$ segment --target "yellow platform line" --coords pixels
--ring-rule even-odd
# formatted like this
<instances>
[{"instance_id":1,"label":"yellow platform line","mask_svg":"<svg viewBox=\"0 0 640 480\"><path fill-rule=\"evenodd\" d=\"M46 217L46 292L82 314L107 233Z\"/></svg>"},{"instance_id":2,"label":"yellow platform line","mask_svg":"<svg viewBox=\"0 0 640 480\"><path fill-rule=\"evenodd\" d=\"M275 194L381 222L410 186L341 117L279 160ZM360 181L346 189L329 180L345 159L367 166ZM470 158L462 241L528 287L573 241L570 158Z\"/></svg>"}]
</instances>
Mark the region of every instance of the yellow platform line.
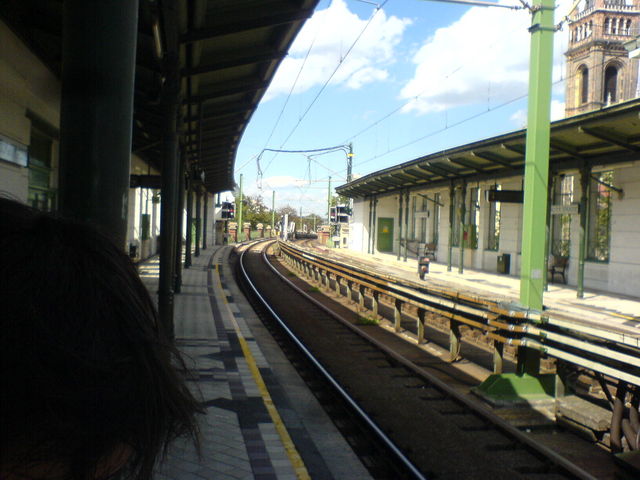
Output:
<instances>
[{"instance_id":1,"label":"yellow platform line","mask_svg":"<svg viewBox=\"0 0 640 480\"><path fill-rule=\"evenodd\" d=\"M311 480L305 465L296 448L275 406L257 366L255 359L248 345L230 308L223 290L219 267L219 263L215 265L219 289L223 293L222 298L230 317L246 360L252 375L257 385L266 408L279 435L296 475L299 480Z\"/></svg>"}]
</instances>

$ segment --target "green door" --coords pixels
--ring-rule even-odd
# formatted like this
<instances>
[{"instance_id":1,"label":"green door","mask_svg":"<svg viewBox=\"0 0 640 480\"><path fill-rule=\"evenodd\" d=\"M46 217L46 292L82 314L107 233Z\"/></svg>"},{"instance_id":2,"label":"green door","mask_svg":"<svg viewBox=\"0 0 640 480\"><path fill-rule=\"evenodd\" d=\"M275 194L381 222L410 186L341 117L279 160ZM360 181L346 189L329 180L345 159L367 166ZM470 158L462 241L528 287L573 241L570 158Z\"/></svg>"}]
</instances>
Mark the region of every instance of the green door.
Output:
<instances>
[{"instance_id":1,"label":"green door","mask_svg":"<svg viewBox=\"0 0 640 480\"><path fill-rule=\"evenodd\" d=\"M378 218L378 228L377 249L382 252L393 252L393 240L394 218Z\"/></svg>"}]
</instances>

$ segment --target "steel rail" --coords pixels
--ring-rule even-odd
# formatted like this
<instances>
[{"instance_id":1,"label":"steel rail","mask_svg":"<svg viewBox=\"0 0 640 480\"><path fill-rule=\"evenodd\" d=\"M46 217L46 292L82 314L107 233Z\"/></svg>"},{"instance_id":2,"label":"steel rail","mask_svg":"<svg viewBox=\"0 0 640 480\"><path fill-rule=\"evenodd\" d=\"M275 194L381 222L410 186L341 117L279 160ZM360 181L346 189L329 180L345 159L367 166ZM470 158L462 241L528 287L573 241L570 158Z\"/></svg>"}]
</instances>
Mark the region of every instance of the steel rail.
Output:
<instances>
[{"instance_id":1,"label":"steel rail","mask_svg":"<svg viewBox=\"0 0 640 480\"><path fill-rule=\"evenodd\" d=\"M245 280L256 296L290 338L332 386L338 391L341 396L357 413L360 418L375 432L378 437L384 444L410 472L414 475L416 479L428 480L413 464L395 444L331 375L306 347L288 327L285 323L271 307L264 297L260 293L251 280L244 266L244 254L251 249L249 247L241 253L239 264ZM290 284L290 282L280 275L266 259L266 254L263 250L263 259L270 268L285 281Z\"/></svg>"},{"instance_id":2,"label":"steel rail","mask_svg":"<svg viewBox=\"0 0 640 480\"><path fill-rule=\"evenodd\" d=\"M377 275L356 267L337 265L312 253L306 252L289 244L279 243L281 250L294 258L308 263L335 275L419 308L425 309L480 330L495 340L513 345L526 344L547 354L616 378L624 380L636 385L640 385L640 351L627 341L620 345L611 345L612 341L604 331L600 336L597 329L592 328L587 332L580 330L581 326L565 321L554 320L547 316L531 315L529 311L509 310L499 303L466 295L448 294L442 299L442 292L425 293L423 288L415 288L387 275ZM462 299L466 304L456 304L455 298ZM581 357L575 354L574 350L581 350ZM606 346L599 346L604 342Z\"/></svg>"},{"instance_id":3,"label":"steel rail","mask_svg":"<svg viewBox=\"0 0 640 480\"><path fill-rule=\"evenodd\" d=\"M447 396L454 399L484 419L515 440L534 450L540 455L549 460L558 467L564 469L572 475L585 480L596 480L593 476L557 453L551 449L537 442L488 409L472 401L429 372L397 353L346 320L299 288L286 278L271 264L263 252L263 257L269 268L293 289L307 300L347 327L404 366L417 373Z\"/></svg>"}]
</instances>

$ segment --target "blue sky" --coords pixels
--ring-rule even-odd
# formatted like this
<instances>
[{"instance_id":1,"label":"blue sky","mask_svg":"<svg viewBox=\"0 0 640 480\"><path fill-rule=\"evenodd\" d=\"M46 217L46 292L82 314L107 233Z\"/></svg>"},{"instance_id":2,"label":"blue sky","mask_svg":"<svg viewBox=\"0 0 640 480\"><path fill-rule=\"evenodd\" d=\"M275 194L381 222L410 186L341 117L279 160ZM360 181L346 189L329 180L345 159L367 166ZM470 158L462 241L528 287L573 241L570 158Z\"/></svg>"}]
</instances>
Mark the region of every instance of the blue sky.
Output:
<instances>
[{"instance_id":1,"label":"blue sky","mask_svg":"<svg viewBox=\"0 0 640 480\"><path fill-rule=\"evenodd\" d=\"M244 194L261 195L270 207L272 191L276 190L276 209L289 204L306 215L313 212L325 216L329 176L333 187L346 183L346 158L343 151L319 156L265 152L261 155L263 148L297 150L318 149L353 142L353 174L357 177L444 149L523 128L526 122L528 78L530 14L525 10L477 7L417 0L388 0L380 9L368 2L353 0L321 0L315 12L296 39L243 135L236 159L236 183L242 173ZM567 26L555 36L552 119L562 118L564 110L564 53L567 43ZM556 11L556 24L569 10L568 2L562 0ZM520 5L516 0L499 0L504 5Z\"/></svg>"}]
</instances>

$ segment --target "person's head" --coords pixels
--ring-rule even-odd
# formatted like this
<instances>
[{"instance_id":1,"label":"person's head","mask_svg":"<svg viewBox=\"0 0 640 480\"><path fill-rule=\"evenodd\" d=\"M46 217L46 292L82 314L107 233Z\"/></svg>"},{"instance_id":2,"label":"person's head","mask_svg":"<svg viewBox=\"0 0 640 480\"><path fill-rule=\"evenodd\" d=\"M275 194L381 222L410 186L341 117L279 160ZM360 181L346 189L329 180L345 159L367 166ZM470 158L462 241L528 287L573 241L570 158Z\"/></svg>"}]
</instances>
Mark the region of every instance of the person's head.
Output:
<instances>
[{"instance_id":1,"label":"person's head","mask_svg":"<svg viewBox=\"0 0 640 480\"><path fill-rule=\"evenodd\" d=\"M39 212L13 201L0 198L0 354L1 366L0 405L0 478L29 478L83 480L106 478L120 469L124 478L151 480L154 464L175 437L188 434L197 442L197 427L194 417L199 408L176 367L185 367L177 351L163 334L154 305L129 258L94 228Z\"/></svg>"}]
</instances>

